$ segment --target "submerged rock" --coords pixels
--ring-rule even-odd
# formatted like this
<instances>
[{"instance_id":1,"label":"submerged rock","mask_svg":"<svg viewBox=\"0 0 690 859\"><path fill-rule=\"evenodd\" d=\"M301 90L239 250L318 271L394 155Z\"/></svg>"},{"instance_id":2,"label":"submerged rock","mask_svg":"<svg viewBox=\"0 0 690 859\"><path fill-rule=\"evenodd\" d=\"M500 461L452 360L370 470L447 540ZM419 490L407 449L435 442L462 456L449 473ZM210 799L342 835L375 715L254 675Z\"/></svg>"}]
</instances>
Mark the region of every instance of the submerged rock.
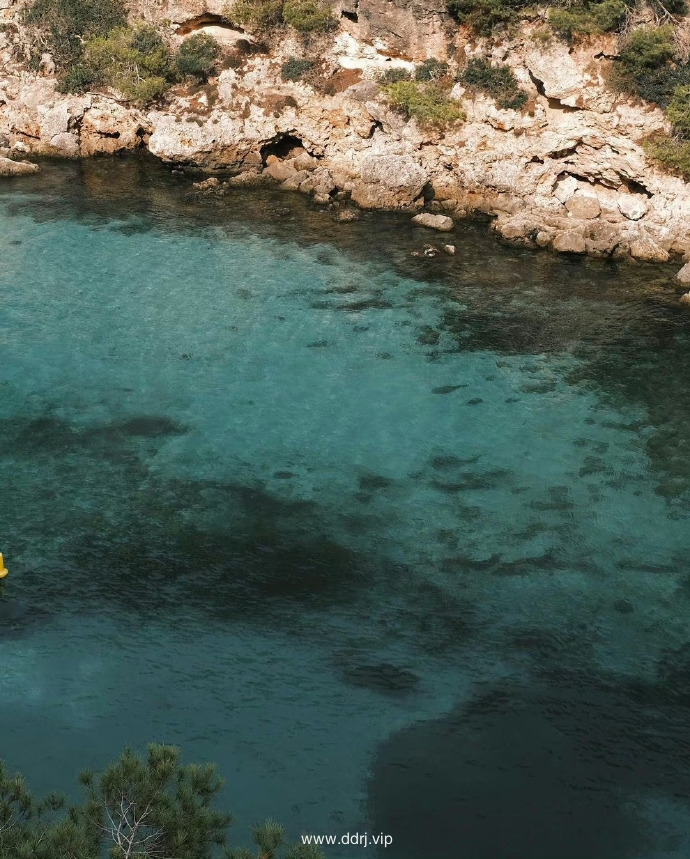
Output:
<instances>
[{"instance_id":1,"label":"submerged rock","mask_svg":"<svg viewBox=\"0 0 690 859\"><path fill-rule=\"evenodd\" d=\"M682 284L690 284L690 262L688 262L676 273L676 279ZM684 299L687 296L683 296Z\"/></svg>"},{"instance_id":2,"label":"submerged rock","mask_svg":"<svg viewBox=\"0 0 690 859\"><path fill-rule=\"evenodd\" d=\"M345 667L343 671L343 678L348 684L384 694L403 694L411 692L419 684L419 677L410 671L388 663L378 663Z\"/></svg>"}]
</instances>

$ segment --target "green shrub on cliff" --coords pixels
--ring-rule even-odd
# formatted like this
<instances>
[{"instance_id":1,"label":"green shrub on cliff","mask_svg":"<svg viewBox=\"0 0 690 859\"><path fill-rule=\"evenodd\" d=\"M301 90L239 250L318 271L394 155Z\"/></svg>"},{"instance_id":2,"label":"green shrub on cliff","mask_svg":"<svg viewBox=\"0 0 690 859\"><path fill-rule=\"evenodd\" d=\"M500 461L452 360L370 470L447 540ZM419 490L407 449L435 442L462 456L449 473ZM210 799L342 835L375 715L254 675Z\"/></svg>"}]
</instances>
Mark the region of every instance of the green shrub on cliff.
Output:
<instances>
[{"instance_id":1,"label":"green shrub on cliff","mask_svg":"<svg viewBox=\"0 0 690 859\"><path fill-rule=\"evenodd\" d=\"M435 82L424 84L414 81L401 81L383 87L383 91L392 105L406 117L415 119L419 125L440 128L444 128L464 119L464 114L458 105L449 98L448 91L440 86Z\"/></svg>"},{"instance_id":2,"label":"green shrub on cliff","mask_svg":"<svg viewBox=\"0 0 690 859\"><path fill-rule=\"evenodd\" d=\"M675 174L690 182L690 140L663 134L657 134L643 143L645 153L667 171Z\"/></svg>"},{"instance_id":3,"label":"green shrub on cliff","mask_svg":"<svg viewBox=\"0 0 690 859\"><path fill-rule=\"evenodd\" d=\"M690 139L690 85L680 85L675 88L672 98L667 109L667 115L669 120L672 124L676 133Z\"/></svg>"},{"instance_id":4,"label":"green shrub on cliff","mask_svg":"<svg viewBox=\"0 0 690 859\"><path fill-rule=\"evenodd\" d=\"M177 54L176 61L177 68L181 75L195 77L200 81L205 82L215 69L215 64L220 52L220 45L208 34L197 33L187 38L181 45Z\"/></svg>"},{"instance_id":5,"label":"green shrub on cliff","mask_svg":"<svg viewBox=\"0 0 690 859\"><path fill-rule=\"evenodd\" d=\"M415 73L415 81L434 81L439 80L448 75L449 71L448 63L440 61L435 58L429 58L416 68Z\"/></svg>"},{"instance_id":6,"label":"green shrub on cliff","mask_svg":"<svg viewBox=\"0 0 690 859\"><path fill-rule=\"evenodd\" d=\"M294 81L302 80L305 75L314 67L315 63L313 60L305 59L291 58L282 64L281 69L281 78L285 81Z\"/></svg>"},{"instance_id":7,"label":"green shrub on cliff","mask_svg":"<svg viewBox=\"0 0 690 859\"><path fill-rule=\"evenodd\" d=\"M408 81L412 79L412 75L411 72L404 68L395 67L385 70L379 77L380 82L384 84L391 84L403 81Z\"/></svg>"},{"instance_id":8,"label":"green shrub on cliff","mask_svg":"<svg viewBox=\"0 0 690 859\"><path fill-rule=\"evenodd\" d=\"M447 0L447 7L449 11L458 22L468 24L478 35L489 36L495 27L516 24L519 20L519 12L530 5L529 0Z\"/></svg>"},{"instance_id":9,"label":"green shrub on cliff","mask_svg":"<svg viewBox=\"0 0 690 859\"><path fill-rule=\"evenodd\" d=\"M620 89L666 108L672 100L676 88L690 85L690 65L675 60L674 34L672 26L655 27L647 26L634 31L621 49L619 66L612 76L612 81Z\"/></svg>"},{"instance_id":10,"label":"green shrub on cliff","mask_svg":"<svg viewBox=\"0 0 690 859\"><path fill-rule=\"evenodd\" d=\"M475 89L485 92L494 98L498 107L504 109L519 109L525 106L528 100L528 94L519 87L518 81L510 67L505 65L497 66L492 66L488 60L480 58L474 58L469 61L466 69L459 78L460 81Z\"/></svg>"},{"instance_id":11,"label":"green shrub on cliff","mask_svg":"<svg viewBox=\"0 0 690 859\"><path fill-rule=\"evenodd\" d=\"M124 27L114 29L106 36L93 37L85 42L83 60L67 72L62 81L63 89L70 91L81 91L95 85L111 87L121 93L125 99L143 104L158 98L169 86L174 74L170 51L154 28L147 26L142 26L134 30Z\"/></svg>"},{"instance_id":12,"label":"green shrub on cliff","mask_svg":"<svg viewBox=\"0 0 690 859\"><path fill-rule=\"evenodd\" d=\"M337 22L325 0L238 0L226 11L226 17L236 24L250 30L265 31L284 23L303 33L324 32L336 26Z\"/></svg>"},{"instance_id":13,"label":"green shrub on cliff","mask_svg":"<svg viewBox=\"0 0 690 859\"><path fill-rule=\"evenodd\" d=\"M37 0L23 11L23 21L28 28L32 42L32 53L39 55L45 51L49 51L59 69L66 69L72 64L80 61L84 52L84 42L90 38L107 35L110 31L126 25L126 11L122 0Z\"/></svg>"},{"instance_id":14,"label":"green shrub on cliff","mask_svg":"<svg viewBox=\"0 0 690 859\"><path fill-rule=\"evenodd\" d=\"M318 0L284 0L282 17L284 22L300 32L323 32L333 28L337 23L329 7Z\"/></svg>"},{"instance_id":15,"label":"green shrub on cliff","mask_svg":"<svg viewBox=\"0 0 690 859\"><path fill-rule=\"evenodd\" d=\"M614 31L620 28L633 4L627 0L605 0L599 3L585 3L564 7L554 7L549 10L548 16L549 22L558 34L571 38L576 35L588 35Z\"/></svg>"},{"instance_id":16,"label":"green shrub on cliff","mask_svg":"<svg viewBox=\"0 0 690 859\"><path fill-rule=\"evenodd\" d=\"M237 0L226 12L226 17L235 24L251 31L261 31L266 30L282 22L282 0Z\"/></svg>"}]
</instances>

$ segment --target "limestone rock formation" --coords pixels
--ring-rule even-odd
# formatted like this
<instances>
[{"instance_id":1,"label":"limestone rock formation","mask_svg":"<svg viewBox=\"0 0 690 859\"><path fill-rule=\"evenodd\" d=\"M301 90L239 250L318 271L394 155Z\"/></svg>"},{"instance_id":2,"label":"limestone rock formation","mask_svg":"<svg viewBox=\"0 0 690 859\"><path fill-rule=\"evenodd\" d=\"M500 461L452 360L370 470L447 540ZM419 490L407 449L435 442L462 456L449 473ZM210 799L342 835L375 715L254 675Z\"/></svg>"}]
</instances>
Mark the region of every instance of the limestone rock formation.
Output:
<instances>
[{"instance_id":1,"label":"limestone rock formation","mask_svg":"<svg viewBox=\"0 0 690 859\"><path fill-rule=\"evenodd\" d=\"M330 0L341 26L315 42L284 33L266 48L255 43L245 55L233 54L238 39L251 40L251 36L233 28L226 16L228 0L131 0L131 17L157 22L176 44L193 32L217 30L226 34L224 51L235 59L203 87L177 86L150 110L138 110L108 93L60 94L49 68L33 74L16 62L7 30L0 34L0 145L7 145L11 154L44 154L79 157L144 147L165 162L237 173L226 181L229 188L271 179L287 190L299 190L323 204L348 197L361 208L422 210L426 223L478 211L491 215L496 232L509 241L566 252L661 261L690 252L690 184L660 171L646 156L640 141L669 126L661 110L614 93L605 82L615 46L610 36L587 39L574 46L555 39L545 45L535 41L530 23L490 46L451 22L443 0ZM457 84L451 93L467 117L444 131L420 126L389 107L378 78L387 68L414 69L414 63L432 56L449 62L454 73L466 57L486 55L490 49L492 61L509 64L530 100L523 111L500 108L493 99ZM318 49L317 78L284 81L282 64ZM3 21L16 20L16 6L0 5Z\"/></svg>"}]
</instances>

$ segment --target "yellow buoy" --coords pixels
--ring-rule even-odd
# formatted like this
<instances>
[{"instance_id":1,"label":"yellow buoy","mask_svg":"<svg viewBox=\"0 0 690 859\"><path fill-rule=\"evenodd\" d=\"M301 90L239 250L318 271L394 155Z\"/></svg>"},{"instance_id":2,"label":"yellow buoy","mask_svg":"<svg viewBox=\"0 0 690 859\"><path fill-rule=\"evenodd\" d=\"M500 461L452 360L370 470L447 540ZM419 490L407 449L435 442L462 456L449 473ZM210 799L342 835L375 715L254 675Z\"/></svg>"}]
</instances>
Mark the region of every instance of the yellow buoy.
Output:
<instances>
[{"instance_id":1,"label":"yellow buoy","mask_svg":"<svg viewBox=\"0 0 690 859\"><path fill-rule=\"evenodd\" d=\"M8 574L9 570L5 568L2 553L0 553L0 579L1 579L5 578Z\"/></svg>"}]
</instances>

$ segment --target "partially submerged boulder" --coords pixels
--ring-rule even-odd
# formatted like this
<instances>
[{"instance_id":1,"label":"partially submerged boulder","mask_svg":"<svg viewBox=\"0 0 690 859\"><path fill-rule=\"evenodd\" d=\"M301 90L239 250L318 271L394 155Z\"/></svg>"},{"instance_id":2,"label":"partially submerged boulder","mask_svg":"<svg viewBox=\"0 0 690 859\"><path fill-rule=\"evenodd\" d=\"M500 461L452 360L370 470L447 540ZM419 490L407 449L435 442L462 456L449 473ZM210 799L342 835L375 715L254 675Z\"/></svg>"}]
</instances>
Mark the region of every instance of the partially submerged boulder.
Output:
<instances>
[{"instance_id":1,"label":"partially submerged boulder","mask_svg":"<svg viewBox=\"0 0 690 859\"><path fill-rule=\"evenodd\" d=\"M690 285L690 262L688 262L676 273L676 279L682 284L686 285Z\"/></svg>"},{"instance_id":2,"label":"partially submerged boulder","mask_svg":"<svg viewBox=\"0 0 690 859\"><path fill-rule=\"evenodd\" d=\"M39 165L26 161L16 161L0 155L0 176L14 176L31 174L39 172Z\"/></svg>"},{"instance_id":3,"label":"partially submerged boulder","mask_svg":"<svg viewBox=\"0 0 690 859\"><path fill-rule=\"evenodd\" d=\"M453 221L449 216L424 212L416 215L412 218L412 222L417 225L437 230L437 231L448 232L452 230L454 225Z\"/></svg>"}]
</instances>

